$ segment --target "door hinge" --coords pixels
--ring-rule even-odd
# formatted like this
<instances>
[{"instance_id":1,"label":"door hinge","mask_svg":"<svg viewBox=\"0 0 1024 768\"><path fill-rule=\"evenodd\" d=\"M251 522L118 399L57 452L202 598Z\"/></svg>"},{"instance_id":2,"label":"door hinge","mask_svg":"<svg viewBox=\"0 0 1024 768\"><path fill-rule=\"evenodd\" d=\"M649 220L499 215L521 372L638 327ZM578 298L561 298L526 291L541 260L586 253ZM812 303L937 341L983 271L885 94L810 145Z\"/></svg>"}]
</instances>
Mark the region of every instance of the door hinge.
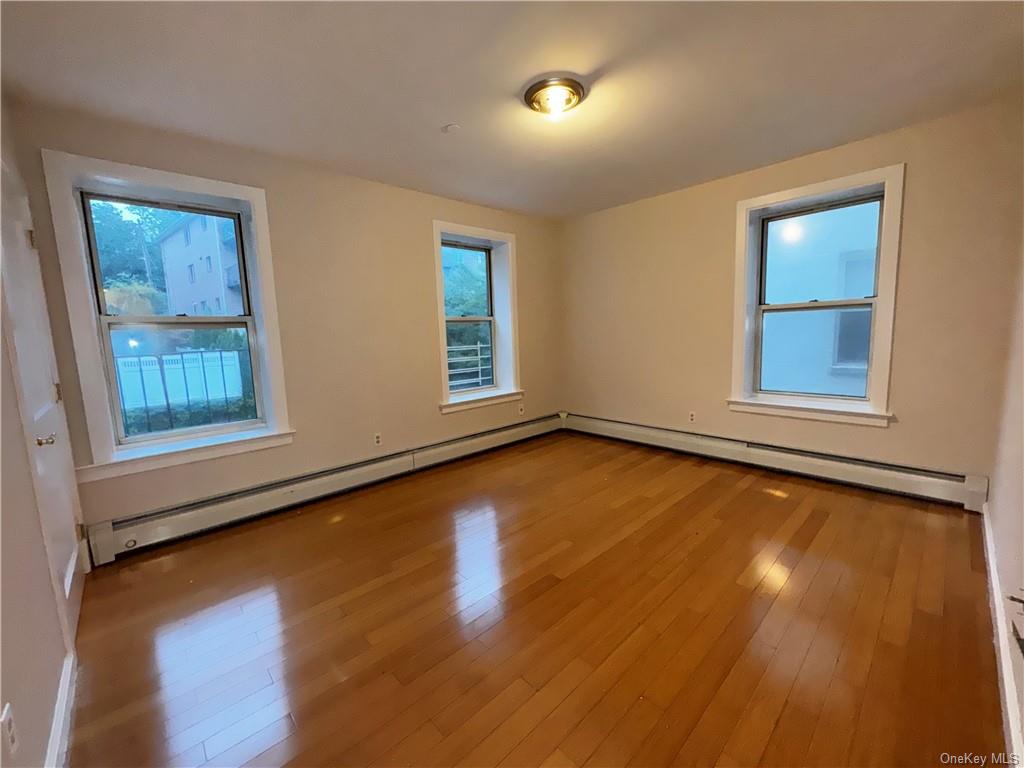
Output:
<instances>
[{"instance_id":1,"label":"door hinge","mask_svg":"<svg viewBox=\"0 0 1024 768\"><path fill-rule=\"evenodd\" d=\"M60 382L54 382L55 398L55 402L59 403L63 401L62 386Z\"/></svg>"},{"instance_id":2,"label":"door hinge","mask_svg":"<svg viewBox=\"0 0 1024 768\"><path fill-rule=\"evenodd\" d=\"M36 242L36 238L35 234L34 229L26 229L26 238L31 248L35 249L37 247Z\"/></svg>"},{"instance_id":3,"label":"door hinge","mask_svg":"<svg viewBox=\"0 0 1024 768\"><path fill-rule=\"evenodd\" d=\"M75 523L76 535L76 539L79 541L86 540L88 537L87 526L83 523L77 522Z\"/></svg>"}]
</instances>

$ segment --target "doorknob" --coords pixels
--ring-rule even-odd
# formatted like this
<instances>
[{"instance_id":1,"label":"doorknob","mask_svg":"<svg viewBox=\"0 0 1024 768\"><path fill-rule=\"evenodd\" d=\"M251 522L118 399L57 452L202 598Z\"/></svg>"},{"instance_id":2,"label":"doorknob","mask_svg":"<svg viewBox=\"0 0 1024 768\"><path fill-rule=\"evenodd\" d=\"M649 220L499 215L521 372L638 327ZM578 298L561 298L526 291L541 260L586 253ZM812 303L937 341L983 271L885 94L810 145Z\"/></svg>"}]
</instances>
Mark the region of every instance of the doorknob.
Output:
<instances>
[{"instance_id":1,"label":"doorknob","mask_svg":"<svg viewBox=\"0 0 1024 768\"><path fill-rule=\"evenodd\" d=\"M56 441L56 433L52 433L46 437L37 437L36 440L37 445L40 446L53 445Z\"/></svg>"}]
</instances>

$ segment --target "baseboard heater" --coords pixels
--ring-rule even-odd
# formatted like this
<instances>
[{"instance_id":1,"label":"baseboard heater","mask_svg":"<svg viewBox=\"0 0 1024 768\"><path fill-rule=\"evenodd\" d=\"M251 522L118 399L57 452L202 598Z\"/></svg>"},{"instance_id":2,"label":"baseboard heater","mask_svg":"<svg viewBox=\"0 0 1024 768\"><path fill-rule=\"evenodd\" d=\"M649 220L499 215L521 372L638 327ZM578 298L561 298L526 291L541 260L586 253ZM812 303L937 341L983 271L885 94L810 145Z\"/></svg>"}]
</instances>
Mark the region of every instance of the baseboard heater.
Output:
<instances>
[{"instance_id":1,"label":"baseboard heater","mask_svg":"<svg viewBox=\"0 0 1024 768\"><path fill-rule=\"evenodd\" d=\"M924 498L961 504L968 510L981 511L989 490L987 477L951 474L865 461L562 412L516 425L256 487L134 517L88 526L89 544L94 564L111 563L118 554L200 532L429 467L438 464L561 429L602 436L838 482Z\"/></svg>"},{"instance_id":2,"label":"baseboard heater","mask_svg":"<svg viewBox=\"0 0 1024 768\"><path fill-rule=\"evenodd\" d=\"M404 474L560 429L563 421L557 414L470 436L427 446L371 460L305 475L134 517L88 526L89 545L93 561L97 565L112 562L116 555L278 510Z\"/></svg>"},{"instance_id":3,"label":"baseboard heater","mask_svg":"<svg viewBox=\"0 0 1024 768\"><path fill-rule=\"evenodd\" d=\"M950 474L779 447L573 414L565 414L565 427L574 431L603 436L715 458L917 497L961 504L968 510L981 511L988 494L988 477Z\"/></svg>"}]
</instances>

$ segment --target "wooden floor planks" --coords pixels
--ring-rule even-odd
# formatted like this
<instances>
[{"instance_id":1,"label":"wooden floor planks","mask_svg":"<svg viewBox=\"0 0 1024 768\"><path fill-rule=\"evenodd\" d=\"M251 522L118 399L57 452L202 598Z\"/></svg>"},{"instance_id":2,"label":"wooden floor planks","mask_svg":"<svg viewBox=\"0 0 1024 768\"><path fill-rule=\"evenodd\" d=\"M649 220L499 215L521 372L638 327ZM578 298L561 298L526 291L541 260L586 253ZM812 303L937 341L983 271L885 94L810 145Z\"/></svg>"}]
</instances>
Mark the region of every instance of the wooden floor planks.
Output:
<instances>
[{"instance_id":1,"label":"wooden floor planks","mask_svg":"<svg viewBox=\"0 0 1024 768\"><path fill-rule=\"evenodd\" d=\"M1004 751L979 517L958 509L580 435L558 433L127 558L88 577L79 633L79 677L70 756L72 766L296 766L936 765L941 753Z\"/></svg>"}]
</instances>

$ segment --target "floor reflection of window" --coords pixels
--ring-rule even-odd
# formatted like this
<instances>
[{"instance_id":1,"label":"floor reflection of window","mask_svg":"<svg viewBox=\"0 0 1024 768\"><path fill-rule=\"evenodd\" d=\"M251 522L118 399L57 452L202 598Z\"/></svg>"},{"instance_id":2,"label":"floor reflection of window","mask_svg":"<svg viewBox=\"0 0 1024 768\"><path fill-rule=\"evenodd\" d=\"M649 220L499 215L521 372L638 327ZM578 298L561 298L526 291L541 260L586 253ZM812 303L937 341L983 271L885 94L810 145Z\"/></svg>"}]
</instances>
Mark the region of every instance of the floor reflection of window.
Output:
<instances>
[{"instance_id":1,"label":"floor reflection of window","mask_svg":"<svg viewBox=\"0 0 1024 768\"><path fill-rule=\"evenodd\" d=\"M270 670L281 670L285 659L282 647L284 629L276 588L268 585L203 609L158 629L154 635L154 660L160 680L164 725L168 758L203 749L207 759L211 758L259 728L287 716L290 708L287 680L281 675L272 678Z\"/></svg>"},{"instance_id":2,"label":"floor reflection of window","mask_svg":"<svg viewBox=\"0 0 1024 768\"><path fill-rule=\"evenodd\" d=\"M503 582L499 546L499 537L495 509L488 504L483 506L460 511L454 516L454 526L456 549L456 582L453 587L455 591L458 611L462 611L489 595L498 593Z\"/></svg>"}]
</instances>

